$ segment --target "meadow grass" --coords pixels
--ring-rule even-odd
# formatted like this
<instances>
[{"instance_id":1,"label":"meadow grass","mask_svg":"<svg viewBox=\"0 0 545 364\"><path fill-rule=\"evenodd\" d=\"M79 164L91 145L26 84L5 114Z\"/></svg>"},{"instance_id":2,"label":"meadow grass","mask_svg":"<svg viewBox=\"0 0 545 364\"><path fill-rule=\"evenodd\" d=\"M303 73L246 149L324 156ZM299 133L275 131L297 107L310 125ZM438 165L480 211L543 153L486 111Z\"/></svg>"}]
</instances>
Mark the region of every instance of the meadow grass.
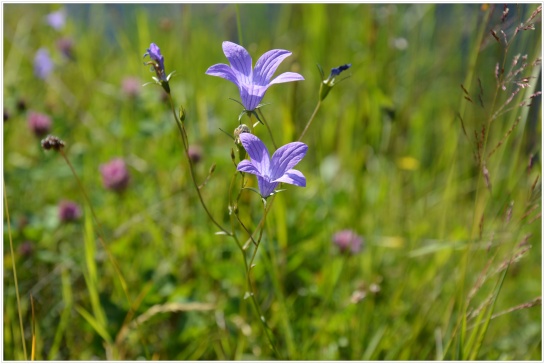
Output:
<instances>
[{"instance_id":1,"label":"meadow grass","mask_svg":"<svg viewBox=\"0 0 545 364\"><path fill-rule=\"evenodd\" d=\"M285 359L373 360L542 360L541 291L541 14L539 4L501 6L468 4L292 4L44 5L4 4L4 344L4 360L100 359L197 360ZM175 110L182 104L189 146L200 146L203 158L194 165L195 177L210 215L229 231L236 231L243 244L248 236L228 212L230 183L235 171L230 154L234 144L219 128L231 133L237 126L241 107L235 85L204 73L210 65L227 62L220 46L225 39L243 45L255 60L267 50L278 48L293 51L276 72L299 72L306 81L274 85L266 93L262 110L277 145L297 141L317 105L321 79L316 64L322 65L327 78L330 69L346 63L353 64L321 104L303 140L308 146L308 153L297 167L307 178L306 188L289 186L273 200L249 279L240 248L230 237L222 234L203 209L193 185L181 138L164 91L154 83L138 89L133 97L122 90L123 79L135 76L141 86L153 76L142 57L152 42L161 47L167 73L177 71L169 82ZM52 117L52 133L66 142L63 154L43 150L26 123L30 110ZM127 189L119 193L103 188L99 167L115 157L125 158L131 178ZM250 231L258 230L264 209L257 195L244 189L240 195L238 217ZM364 249L356 254L342 253L331 243L334 232L351 228L365 239ZM56 67L45 80L35 76L32 63L38 48L47 47ZM57 205L63 198L75 201L82 207L82 217L67 224L59 219ZM66 25L58 31L47 24L45 15L62 8L66 11ZM56 43L62 38L72 39L71 57L63 56ZM273 151L267 129L259 126L255 131ZM248 280L253 285L258 312L248 295ZM257 187L254 176L247 176L248 186Z\"/></svg>"}]
</instances>

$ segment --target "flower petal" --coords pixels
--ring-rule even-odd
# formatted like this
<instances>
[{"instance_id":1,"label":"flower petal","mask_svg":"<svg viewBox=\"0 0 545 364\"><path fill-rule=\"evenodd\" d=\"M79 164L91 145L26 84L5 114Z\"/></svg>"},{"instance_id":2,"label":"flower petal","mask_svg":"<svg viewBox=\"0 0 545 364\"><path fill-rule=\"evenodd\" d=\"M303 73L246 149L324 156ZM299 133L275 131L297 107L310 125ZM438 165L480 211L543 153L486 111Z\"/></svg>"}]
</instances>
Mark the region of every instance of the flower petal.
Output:
<instances>
[{"instance_id":1,"label":"flower petal","mask_svg":"<svg viewBox=\"0 0 545 364\"><path fill-rule=\"evenodd\" d=\"M256 168L262 177L270 178L270 160L269 153L266 147L260 139L254 135L249 133L243 133L239 135L240 141L249 155L252 163Z\"/></svg>"},{"instance_id":2,"label":"flower petal","mask_svg":"<svg viewBox=\"0 0 545 364\"><path fill-rule=\"evenodd\" d=\"M276 180L284 176L284 174L302 160L308 150L308 146L304 143L300 142L293 142L285 145L281 147L273 154L271 164L271 172L270 176L272 181Z\"/></svg>"},{"instance_id":3,"label":"flower petal","mask_svg":"<svg viewBox=\"0 0 545 364\"><path fill-rule=\"evenodd\" d=\"M269 85L281 83L303 80L305 80L303 76L297 73L291 72L286 72L281 74L270 82Z\"/></svg>"},{"instance_id":4,"label":"flower petal","mask_svg":"<svg viewBox=\"0 0 545 364\"><path fill-rule=\"evenodd\" d=\"M255 85L249 84L251 85L242 84L240 87L240 94L242 102L246 110L253 111L261 102L268 87L269 86L261 86Z\"/></svg>"},{"instance_id":5,"label":"flower petal","mask_svg":"<svg viewBox=\"0 0 545 364\"><path fill-rule=\"evenodd\" d=\"M232 82L237 85L240 90L240 85L236 75L232 69L228 65L224 64L217 64L208 68L205 74L209 75L214 76L220 77Z\"/></svg>"},{"instance_id":6,"label":"flower petal","mask_svg":"<svg viewBox=\"0 0 545 364\"><path fill-rule=\"evenodd\" d=\"M304 175L299 171L294 169L290 169L281 177L273 181L274 182L279 182L286 183L299 186L301 187L305 187L306 185L306 179Z\"/></svg>"},{"instance_id":7,"label":"flower petal","mask_svg":"<svg viewBox=\"0 0 545 364\"><path fill-rule=\"evenodd\" d=\"M265 198L269 197L279 183L277 182L272 183L267 181L267 179L260 176L258 176L258 184L261 195Z\"/></svg>"},{"instance_id":8,"label":"flower petal","mask_svg":"<svg viewBox=\"0 0 545 364\"><path fill-rule=\"evenodd\" d=\"M239 45L228 41L224 41L222 45L223 49L225 55L229 61L233 70L237 73L238 82L251 83L252 77L252 59L246 49Z\"/></svg>"},{"instance_id":9,"label":"flower petal","mask_svg":"<svg viewBox=\"0 0 545 364\"><path fill-rule=\"evenodd\" d=\"M247 160L242 160L237 166L237 170L243 172L253 174L259 176L262 174L259 171L251 161Z\"/></svg>"},{"instance_id":10,"label":"flower petal","mask_svg":"<svg viewBox=\"0 0 545 364\"><path fill-rule=\"evenodd\" d=\"M273 75L280 64L284 59L292 54L292 53L286 50L278 49L274 49L263 54L258 60L255 65L253 78L253 82L258 85L267 85Z\"/></svg>"}]
</instances>

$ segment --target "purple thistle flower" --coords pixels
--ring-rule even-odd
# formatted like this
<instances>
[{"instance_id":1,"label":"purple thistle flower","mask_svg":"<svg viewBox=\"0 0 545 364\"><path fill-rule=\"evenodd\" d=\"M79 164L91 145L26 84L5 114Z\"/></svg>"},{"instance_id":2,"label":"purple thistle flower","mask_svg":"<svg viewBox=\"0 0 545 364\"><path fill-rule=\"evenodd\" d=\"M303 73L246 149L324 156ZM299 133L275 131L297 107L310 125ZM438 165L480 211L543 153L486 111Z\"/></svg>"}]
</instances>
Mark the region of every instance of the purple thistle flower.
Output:
<instances>
[{"instance_id":1,"label":"purple thistle flower","mask_svg":"<svg viewBox=\"0 0 545 364\"><path fill-rule=\"evenodd\" d=\"M79 206L74 202L66 200L64 200L59 203L59 219L63 222L68 222L77 220L81 215L81 210Z\"/></svg>"},{"instance_id":2,"label":"purple thistle flower","mask_svg":"<svg viewBox=\"0 0 545 364\"><path fill-rule=\"evenodd\" d=\"M36 53L34 59L34 71L36 76L44 80L52 71L54 66L49 53L46 48L40 48Z\"/></svg>"},{"instance_id":3,"label":"purple thistle flower","mask_svg":"<svg viewBox=\"0 0 545 364\"><path fill-rule=\"evenodd\" d=\"M57 30L59 30L63 28L65 24L65 14L64 10L61 9L61 10L54 12L51 13L46 16L47 23L52 27Z\"/></svg>"},{"instance_id":4,"label":"purple thistle flower","mask_svg":"<svg viewBox=\"0 0 545 364\"><path fill-rule=\"evenodd\" d=\"M105 188L118 192L122 191L127 187L130 180L130 176L124 160L120 158L115 158L109 162L100 166L100 170L102 177L103 184Z\"/></svg>"},{"instance_id":5,"label":"purple thistle flower","mask_svg":"<svg viewBox=\"0 0 545 364\"><path fill-rule=\"evenodd\" d=\"M363 238L357 234L353 230L345 229L347 230L342 230L334 234L332 240L334 244L338 246L338 247L341 252L345 252L349 251L354 254L359 252L362 248L363 244Z\"/></svg>"},{"instance_id":6,"label":"purple thistle flower","mask_svg":"<svg viewBox=\"0 0 545 364\"><path fill-rule=\"evenodd\" d=\"M50 131L52 123L50 117L44 114L33 112L29 112L28 117L28 125L31 131L38 137L42 137L46 135Z\"/></svg>"},{"instance_id":7,"label":"purple thistle flower","mask_svg":"<svg viewBox=\"0 0 545 364\"><path fill-rule=\"evenodd\" d=\"M251 160L242 160L237 166L236 170L256 175L261 196L265 198L269 197L280 182L306 187L306 180L303 174L299 171L292 168L304 158L308 148L306 144L299 142L295 142L289 143L281 147L273 154L272 159L269 157L269 153L266 147L260 139L254 135L249 133L242 133L239 137L240 141L249 155Z\"/></svg>"},{"instance_id":8,"label":"purple thistle flower","mask_svg":"<svg viewBox=\"0 0 545 364\"><path fill-rule=\"evenodd\" d=\"M221 64L217 64L210 67L205 73L209 75L223 78L236 84L239 89L241 99L243 105L247 111L252 111L257 108L263 98L268 87L273 84L304 80L303 76L297 73L291 72L286 72L281 74L270 82L271 78L282 61L293 53L286 50L278 49L271 50L263 54L256 63L254 69L252 69L252 59L246 49L239 45L225 40L222 45L224 53L231 65Z\"/></svg>"}]
</instances>

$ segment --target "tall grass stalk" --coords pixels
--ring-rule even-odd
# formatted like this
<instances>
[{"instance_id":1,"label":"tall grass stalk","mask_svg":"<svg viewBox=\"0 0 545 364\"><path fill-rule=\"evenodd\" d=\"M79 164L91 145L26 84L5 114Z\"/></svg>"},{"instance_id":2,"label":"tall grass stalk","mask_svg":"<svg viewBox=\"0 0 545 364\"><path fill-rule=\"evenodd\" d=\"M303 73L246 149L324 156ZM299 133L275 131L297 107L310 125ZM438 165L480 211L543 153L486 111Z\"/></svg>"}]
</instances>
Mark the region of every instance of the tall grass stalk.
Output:
<instances>
[{"instance_id":1,"label":"tall grass stalk","mask_svg":"<svg viewBox=\"0 0 545 364\"><path fill-rule=\"evenodd\" d=\"M22 312L20 301L17 273L15 257L14 253L9 212L9 211L5 181L3 178L4 203L7 222L8 234L9 239L10 249L12 268L14 279L16 297L19 319L20 330L21 336L21 341L23 348L24 360L28 360L27 357L26 345L24 331Z\"/></svg>"}]
</instances>

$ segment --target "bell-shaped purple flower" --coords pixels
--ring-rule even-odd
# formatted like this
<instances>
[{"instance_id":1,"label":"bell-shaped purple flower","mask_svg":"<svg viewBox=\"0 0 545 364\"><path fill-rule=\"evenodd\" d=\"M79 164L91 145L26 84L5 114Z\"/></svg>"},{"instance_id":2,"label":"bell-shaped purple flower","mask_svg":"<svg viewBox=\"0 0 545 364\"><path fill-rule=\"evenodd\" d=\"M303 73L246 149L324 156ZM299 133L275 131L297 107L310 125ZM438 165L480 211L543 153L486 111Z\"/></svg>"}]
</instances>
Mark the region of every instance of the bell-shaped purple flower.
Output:
<instances>
[{"instance_id":1,"label":"bell-shaped purple flower","mask_svg":"<svg viewBox=\"0 0 545 364\"><path fill-rule=\"evenodd\" d=\"M267 198L272 194L279 183L286 183L304 187L306 186L306 177L299 171L292 168L301 161L307 152L308 146L301 142L295 142L289 143L281 147L273 154L272 158L269 157L269 153L265 145L259 138L252 134L248 133L241 133L239 139L245 149L250 157L250 160L242 160L237 166L236 170L256 175L258 180L258 184L260 193L263 198Z\"/></svg>"},{"instance_id":2,"label":"bell-shaped purple flower","mask_svg":"<svg viewBox=\"0 0 545 364\"><path fill-rule=\"evenodd\" d=\"M220 77L228 80L236 84L239 89L241 100L243 105L247 111L252 111L256 109L262 100L268 87L274 84L294 81L305 80L299 73L287 72L281 74L271 81L271 78L282 61L293 53L286 50L278 49L271 50L263 54L256 63L252 70L252 59L246 49L239 45L231 42L225 41L222 46L225 55L229 61L231 66L224 64L217 64L210 67L205 73L209 75Z\"/></svg>"}]
</instances>

